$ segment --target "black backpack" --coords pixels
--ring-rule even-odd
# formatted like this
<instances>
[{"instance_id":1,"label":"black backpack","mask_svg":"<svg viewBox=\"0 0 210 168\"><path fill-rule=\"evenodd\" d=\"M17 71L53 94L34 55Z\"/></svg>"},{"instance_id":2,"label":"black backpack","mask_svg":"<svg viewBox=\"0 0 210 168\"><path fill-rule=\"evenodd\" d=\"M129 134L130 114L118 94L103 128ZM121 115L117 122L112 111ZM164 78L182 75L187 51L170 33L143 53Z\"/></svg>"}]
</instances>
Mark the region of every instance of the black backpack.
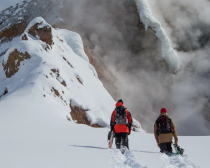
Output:
<instances>
[{"instance_id":1,"label":"black backpack","mask_svg":"<svg viewBox=\"0 0 210 168\"><path fill-rule=\"evenodd\" d=\"M116 111L116 119L115 120L116 124L118 124L123 125L128 123L126 115L126 108L123 107L123 106L119 106L115 109Z\"/></svg>"},{"instance_id":2,"label":"black backpack","mask_svg":"<svg viewBox=\"0 0 210 168\"><path fill-rule=\"evenodd\" d=\"M160 116L156 121L157 125L157 132L158 136L159 134L170 133L172 132L171 127L171 119L168 117L164 115Z\"/></svg>"}]
</instances>

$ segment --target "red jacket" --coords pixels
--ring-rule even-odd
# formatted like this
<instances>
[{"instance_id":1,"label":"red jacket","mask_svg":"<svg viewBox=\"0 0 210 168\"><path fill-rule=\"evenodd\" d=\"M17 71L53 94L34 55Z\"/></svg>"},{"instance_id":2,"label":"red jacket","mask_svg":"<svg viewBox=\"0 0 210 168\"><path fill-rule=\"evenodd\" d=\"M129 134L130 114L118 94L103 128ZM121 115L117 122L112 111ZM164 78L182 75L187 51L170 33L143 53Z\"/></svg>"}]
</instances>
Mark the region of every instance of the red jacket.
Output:
<instances>
[{"instance_id":1,"label":"red jacket","mask_svg":"<svg viewBox=\"0 0 210 168\"><path fill-rule=\"evenodd\" d=\"M129 135L129 129L127 125L125 124L121 125L119 124L115 124L116 116L116 110L114 110L112 114L111 121L111 126L114 125L114 131L112 132L117 133L128 133ZM131 126L132 122L132 118L130 113L126 108L126 116L128 121L128 125L129 123ZM116 105L116 107L121 106L125 107L124 106L121 102L117 102Z\"/></svg>"}]
</instances>

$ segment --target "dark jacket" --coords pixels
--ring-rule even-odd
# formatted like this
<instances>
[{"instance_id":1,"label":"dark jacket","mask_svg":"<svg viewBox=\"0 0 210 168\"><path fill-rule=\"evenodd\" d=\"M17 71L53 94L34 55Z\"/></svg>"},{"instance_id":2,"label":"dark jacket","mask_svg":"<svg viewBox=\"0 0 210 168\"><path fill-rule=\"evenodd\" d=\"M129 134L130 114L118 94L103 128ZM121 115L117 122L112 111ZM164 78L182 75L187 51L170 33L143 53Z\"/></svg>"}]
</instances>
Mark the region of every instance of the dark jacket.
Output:
<instances>
[{"instance_id":1,"label":"dark jacket","mask_svg":"<svg viewBox=\"0 0 210 168\"><path fill-rule=\"evenodd\" d=\"M155 121L154 130L154 134L156 141L158 145L158 147L160 143L171 142L172 142L172 140L174 135L175 143L178 143L177 131L173 121L171 118L170 119L166 113L161 113L160 116L166 115L164 116L166 116L171 120L171 124L170 127L172 131L172 133L167 133L161 134L161 132L158 136L157 131L157 124Z\"/></svg>"}]
</instances>

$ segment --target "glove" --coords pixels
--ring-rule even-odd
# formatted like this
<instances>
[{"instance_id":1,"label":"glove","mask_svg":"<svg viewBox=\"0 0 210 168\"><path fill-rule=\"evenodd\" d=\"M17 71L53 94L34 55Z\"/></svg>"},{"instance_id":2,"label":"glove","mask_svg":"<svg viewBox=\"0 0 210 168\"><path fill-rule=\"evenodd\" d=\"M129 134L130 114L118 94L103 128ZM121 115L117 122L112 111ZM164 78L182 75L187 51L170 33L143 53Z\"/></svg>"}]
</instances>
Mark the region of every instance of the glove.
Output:
<instances>
[{"instance_id":1,"label":"glove","mask_svg":"<svg viewBox=\"0 0 210 168\"><path fill-rule=\"evenodd\" d=\"M160 149L160 144L157 140L157 145Z\"/></svg>"},{"instance_id":2,"label":"glove","mask_svg":"<svg viewBox=\"0 0 210 168\"><path fill-rule=\"evenodd\" d=\"M179 150L180 147L179 147L177 143L175 143L174 146Z\"/></svg>"},{"instance_id":3,"label":"glove","mask_svg":"<svg viewBox=\"0 0 210 168\"><path fill-rule=\"evenodd\" d=\"M160 149L160 144L158 143L157 144L157 145Z\"/></svg>"},{"instance_id":4,"label":"glove","mask_svg":"<svg viewBox=\"0 0 210 168\"><path fill-rule=\"evenodd\" d=\"M125 125L129 128L129 132L128 135L132 134L131 133L131 124L127 124Z\"/></svg>"},{"instance_id":5,"label":"glove","mask_svg":"<svg viewBox=\"0 0 210 168\"><path fill-rule=\"evenodd\" d=\"M128 135L132 134L131 133L131 129L129 129L129 131Z\"/></svg>"},{"instance_id":6,"label":"glove","mask_svg":"<svg viewBox=\"0 0 210 168\"><path fill-rule=\"evenodd\" d=\"M114 129L114 126L116 125L112 124L110 128L111 128L111 133Z\"/></svg>"},{"instance_id":7,"label":"glove","mask_svg":"<svg viewBox=\"0 0 210 168\"><path fill-rule=\"evenodd\" d=\"M173 138L175 139L175 144L178 144L178 138L177 137Z\"/></svg>"},{"instance_id":8,"label":"glove","mask_svg":"<svg viewBox=\"0 0 210 168\"><path fill-rule=\"evenodd\" d=\"M110 140L112 133L112 131L109 131L108 136L108 140Z\"/></svg>"}]
</instances>

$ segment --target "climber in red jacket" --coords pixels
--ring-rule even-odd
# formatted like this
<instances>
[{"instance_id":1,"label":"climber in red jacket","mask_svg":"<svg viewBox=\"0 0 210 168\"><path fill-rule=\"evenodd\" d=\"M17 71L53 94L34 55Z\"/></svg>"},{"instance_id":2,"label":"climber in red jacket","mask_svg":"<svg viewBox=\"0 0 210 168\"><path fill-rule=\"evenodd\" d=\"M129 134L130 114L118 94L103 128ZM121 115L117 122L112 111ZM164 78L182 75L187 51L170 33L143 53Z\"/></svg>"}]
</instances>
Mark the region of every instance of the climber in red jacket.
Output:
<instances>
[{"instance_id":1,"label":"climber in red jacket","mask_svg":"<svg viewBox=\"0 0 210 168\"><path fill-rule=\"evenodd\" d=\"M111 133L113 131L114 135L115 133L115 138L116 148L119 149L121 148L121 139L122 141L122 145L123 147L127 147L129 149L128 139L128 135L130 135L132 123L132 117L130 112L124 107L122 99L121 99L116 103L116 107L112 114L111 119L110 125L111 129Z\"/></svg>"}]
</instances>

